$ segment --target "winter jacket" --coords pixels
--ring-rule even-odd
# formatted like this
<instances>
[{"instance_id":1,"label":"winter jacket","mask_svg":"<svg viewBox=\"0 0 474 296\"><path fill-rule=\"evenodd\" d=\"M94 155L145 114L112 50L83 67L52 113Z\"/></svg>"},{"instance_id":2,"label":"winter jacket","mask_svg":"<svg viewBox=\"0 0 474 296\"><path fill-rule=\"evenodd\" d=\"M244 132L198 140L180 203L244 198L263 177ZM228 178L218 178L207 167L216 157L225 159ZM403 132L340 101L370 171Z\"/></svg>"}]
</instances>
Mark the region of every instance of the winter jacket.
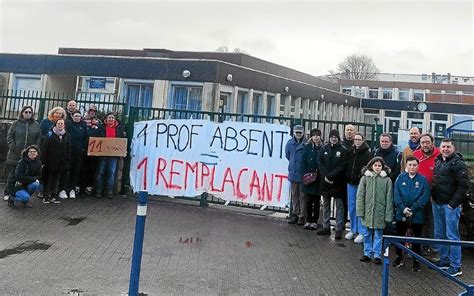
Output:
<instances>
[{"instance_id":1,"label":"winter jacket","mask_svg":"<svg viewBox=\"0 0 474 296\"><path fill-rule=\"evenodd\" d=\"M39 126L42 138L44 139L47 135L48 133L54 125L54 123L53 121L48 119L49 118L46 118L42 120Z\"/></svg>"},{"instance_id":2,"label":"winter jacket","mask_svg":"<svg viewBox=\"0 0 474 296\"><path fill-rule=\"evenodd\" d=\"M41 141L41 136L38 121L37 123L34 119L26 120L24 118L20 118L13 122L8 131L7 136L8 151L6 161L9 164L15 164L21 159L22 151L29 146L34 145L40 145Z\"/></svg>"},{"instance_id":3,"label":"winter jacket","mask_svg":"<svg viewBox=\"0 0 474 296\"><path fill-rule=\"evenodd\" d=\"M430 196L430 187L425 177L419 173L412 178L410 178L409 173L405 172L400 175L397 179L394 186L394 203L396 208L395 217L395 221L402 221L404 216L403 212L405 208L410 208L413 214L411 217L411 223L424 224L424 206L428 203Z\"/></svg>"},{"instance_id":4,"label":"winter jacket","mask_svg":"<svg viewBox=\"0 0 474 296\"><path fill-rule=\"evenodd\" d=\"M382 157L385 163L390 169L390 178L393 184L400 173L401 165L401 154L396 147L393 144L387 149L378 148L374 151L373 156L375 157L379 156Z\"/></svg>"},{"instance_id":5,"label":"winter jacket","mask_svg":"<svg viewBox=\"0 0 474 296\"><path fill-rule=\"evenodd\" d=\"M34 161L28 157L28 152L24 151L22 155L22 159L18 163L15 170L15 192L24 189L30 184L40 179L42 163L38 156Z\"/></svg>"},{"instance_id":6,"label":"winter jacket","mask_svg":"<svg viewBox=\"0 0 474 296\"><path fill-rule=\"evenodd\" d=\"M290 182L294 182L301 183L302 181L302 164L304 145L305 144L303 138L299 143L294 136L293 138L288 141L285 147L285 155L288 161L289 159L288 172L288 178Z\"/></svg>"},{"instance_id":7,"label":"winter jacket","mask_svg":"<svg viewBox=\"0 0 474 296\"><path fill-rule=\"evenodd\" d=\"M435 147L434 148L433 153L430 155L426 156L421 149L413 151L413 156L417 158L419 161L419 168L418 173L424 176L427 180L431 187L434 172L434 168L436 159L440 153L440 152L439 148Z\"/></svg>"},{"instance_id":8,"label":"winter jacket","mask_svg":"<svg viewBox=\"0 0 474 296\"><path fill-rule=\"evenodd\" d=\"M317 146L310 140L304 147L303 153L302 166L302 171L303 175L310 172L318 172L317 175L316 181L310 184L303 186L303 192L314 195L319 195L320 191L319 188L320 178L320 174L318 168L318 155L320 150L322 146Z\"/></svg>"},{"instance_id":9,"label":"winter jacket","mask_svg":"<svg viewBox=\"0 0 474 296\"><path fill-rule=\"evenodd\" d=\"M418 146L414 149L416 150L412 150L410 146L408 145L405 147L402 153L401 162L401 171L402 173L405 172L406 168L406 166L405 164L408 157L413 155L415 151L416 151L420 150L420 146L418 143Z\"/></svg>"},{"instance_id":10,"label":"winter jacket","mask_svg":"<svg viewBox=\"0 0 474 296\"><path fill-rule=\"evenodd\" d=\"M384 229L387 223L391 223L393 219L393 206L392 183L384 169L379 175L370 170L366 170L362 178L358 187L356 205L356 215L361 218L364 226L373 229Z\"/></svg>"},{"instance_id":11,"label":"winter jacket","mask_svg":"<svg viewBox=\"0 0 474 296\"><path fill-rule=\"evenodd\" d=\"M444 160L441 154L436 159L432 187L432 200L438 204L448 204L451 208L455 208L462 204L466 200L470 190L469 172L461 154L457 153L454 153Z\"/></svg>"},{"instance_id":12,"label":"winter jacket","mask_svg":"<svg viewBox=\"0 0 474 296\"><path fill-rule=\"evenodd\" d=\"M321 174L321 195L328 197L342 198L345 196L346 188L345 176L346 160L346 153L347 151L340 142L334 145L328 143L322 147L319 153L318 158L319 170ZM332 184L325 181L324 177L333 182Z\"/></svg>"},{"instance_id":13,"label":"winter jacket","mask_svg":"<svg viewBox=\"0 0 474 296\"><path fill-rule=\"evenodd\" d=\"M122 125L121 125L119 121L115 120L115 122L113 126L115 129L116 138L124 138L126 137L125 132L125 127ZM106 137L106 129L107 127L105 123L104 124L99 126L97 134L98 137Z\"/></svg>"},{"instance_id":14,"label":"winter jacket","mask_svg":"<svg viewBox=\"0 0 474 296\"><path fill-rule=\"evenodd\" d=\"M70 165L71 155L71 139L69 133L66 132L60 139L53 131L49 131L44 139L41 151L41 160L49 172L63 172L68 170Z\"/></svg>"},{"instance_id":15,"label":"winter jacket","mask_svg":"<svg viewBox=\"0 0 474 296\"><path fill-rule=\"evenodd\" d=\"M362 176L362 170L364 166L366 166L372 157L369 146L364 142L358 149L353 145L350 150L347 151L346 179L348 184L354 185L358 185Z\"/></svg>"},{"instance_id":16,"label":"winter jacket","mask_svg":"<svg viewBox=\"0 0 474 296\"><path fill-rule=\"evenodd\" d=\"M346 150L350 150L354 143L354 142L353 138L352 140L349 140L345 138L344 139L341 144L343 145Z\"/></svg>"},{"instance_id":17,"label":"winter jacket","mask_svg":"<svg viewBox=\"0 0 474 296\"><path fill-rule=\"evenodd\" d=\"M66 128L71 138L71 152L73 155L80 154L84 153L87 147L87 127L86 123L82 121L78 122L70 121Z\"/></svg>"}]
</instances>

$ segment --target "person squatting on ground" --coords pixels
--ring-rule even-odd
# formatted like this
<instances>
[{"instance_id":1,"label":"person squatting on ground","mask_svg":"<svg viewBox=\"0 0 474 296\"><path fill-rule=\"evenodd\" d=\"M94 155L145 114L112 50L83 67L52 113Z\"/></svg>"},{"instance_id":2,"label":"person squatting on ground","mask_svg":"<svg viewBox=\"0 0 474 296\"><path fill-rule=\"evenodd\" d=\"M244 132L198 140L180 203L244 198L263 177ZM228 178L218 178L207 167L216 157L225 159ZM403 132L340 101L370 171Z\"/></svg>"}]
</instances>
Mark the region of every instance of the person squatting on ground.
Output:
<instances>
[{"instance_id":1,"label":"person squatting on ground","mask_svg":"<svg viewBox=\"0 0 474 296\"><path fill-rule=\"evenodd\" d=\"M408 229L411 229L414 237L421 237L422 228L424 221L424 209L430 198L430 187L425 177L418 173L419 165L419 160L413 156L406 157L406 172L403 172L397 179L394 186L395 219L396 223L396 236L405 236ZM397 248L396 251L397 256L393 264L394 267L400 267L404 265L401 248ZM413 259L412 271L420 271L420 264L418 260ZM412 248L415 253L420 254L420 245L413 243Z\"/></svg>"},{"instance_id":2,"label":"person squatting on ground","mask_svg":"<svg viewBox=\"0 0 474 296\"><path fill-rule=\"evenodd\" d=\"M110 199L113 198L113 191L117 166L118 161L119 157L109 156L100 156L99 159L96 177L96 197L100 198L105 190L106 197ZM101 137L112 138L124 138L125 136L124 127L115 119L115 115L113 112L109 112L105 120L104 125L100 128L99 134Z\"/></svg>"},{"instance_id":3,"label":"person squatting on ground","mask_svg":"<svg viewBox=\"0 0 474 296\"><path fill-rule=\"evenodd\" d=\"M303 175L310 173L316 173L316 178L314 182L303 186L303 191L305 195L306 205L306 209L304 229L309 229L316 230L318 227L317 223L319 218L320 204L321 197L320 194L320 174L318 171L318 155L322 146L321 131L317 129L312 129L310 132L310 138L308 142L304 147L302 163L302 171Z\"/></svg>"},{"instance_id":4,"label":"person squatting on ground","mask_svg":"<svg viewBox=\"0 0 474 296\"><path fill-rule=\"evenodd\" d=\"M288 179L291 185L291 199L292 215L287 223L291 224L305 225L304 219L305 213L305 200L303 192L302 175L302 163L304 147L305 143L304 138L304 127L300 125L295 125L293 128L293 137L287 143L285 147L285 154L286 158L289 162L288 169Z\"/></svg>"},{"instance_id":5,"label":"person squatting on ground","mask_svg":"<svg viewBox=\"0 0 474 296\"><path fill-rule=\"evenodd\" d=\"M66 126L66 129L69 134L71 138L71 161L68 176L67 189L60 192L59 195L60 198L67 198L69 193L69 198L76 198L76 196L79 192L79 180L85 154L87 147L87 128L86 123L82 121L82 117L81 112L77 110L71 113L72 122L70 120Z\"/></svg>"},{"instance_id":6,"label":"person squatting on ground","mask_svg":"<svg viewBox=\"0 0 474 296\"><path fill-rule=\"evenodd\" d=\"M47 173L45 177L46 182L44 186L44 194L43 203L47 204L52 202L55 203L60 203L58 196L58 186L62 191L65 187L66 176L69 169L71 154L71 139L65 128L65 119L58 119L54 124L51 130L47 134L43 141L41 152L41 159Z\"/></svg>"},{"instance_id":7,"label":"person squatting on ground","mask_svg":"<svg viewBox=\"0 0 474 296\"><path fill-rule=\"evenodd\" d=\"M393 218L393 208L392 183L386 172L390 170L386 166L384 160L380 157L375 157L369 162L358 187L356 204L357 216L361 218L362 223L365 227L364 240L364 248L363 255L359 260L363 262L370 262L373 255L375 264L380 265L382 253L382 241L383 231L387 223L391 223Z\"/></svg>"},{"instance_id":8,"label":"person squatting on ground","mask_svg":"<svg viewBox=\"0 0 474 296\"><path fill-rule=\"evenodd\" d=\"M336 205L336 228L335 239L341 239L345 223L345 216L343 203L343 199L346 195L345 170L345 155L347 151L342 145L338 130L331 130L329 134L329 143L323 146L318 156L319 168L321 175L320 189L323 199L323 229L318 230L317 235L330 235L330 228L331 198L333 198Z\"/></svg>"},{"instance_id":9,"label":"person squatting on ground","mask_svg":"<svg viewBox=\"0 0 474 296\"><path fill-rule=\"evenodd\" d=\"M359 243L363 243L363 238L364 230L360 218L357 217L356 212L356 200L357 190L362 174L362 170L372 158L372 154L369 147L365 141L362 133L356 133L353 138L354 144L352 145L347 153L346 175L347 185L348 207L350 226L350 231L345 235L345 239L350 240L354 239L354 242Z\"/></svg>"},{"instance_id":10,"label":"person squatting on ground","mask_svg":"<svg viewBox=\"0 0 474 296\"><path fill-rule=\"evenodd\" d=\"M24 106L21 110L17 120L13 122L8 131L7 136L8 151L5 166L4 174L7 178L6 185L4 191L4 200L8 201L11 195L15 193L10 191L14 186L14 177L15 169L19 161L22 157L22 153L24 149L32 145L36 145L39 146L41 142L41 136L39 126L34 117L32 106Z\"/></svg>"},{"instance_id":11,"label":"person squatting on ground","mask_svg":"<svg viewBox=\"0 0 474 296\"><path fill-rule=\"evenodd\" d=\"M435 239L444 239L456 241L460 241L459 226L459 222L463 203L467 200L470 188L469 172L461 154L455 152L455 146L452 139L446 138L441 141L440 149L441 153L436 159L432 187L432 206L434 222L434 233ZM446 269L446 272L453 276L457 276L462 275L461 262L461 246L454 246L440 245L438 247L440 254L440 260L435 264L442 269Z\"/></svg>"},{"instance_id":12,"label":"person squatting on ground","mask_svg":"<svg viewBox=\"0 0 474 296\"><path fill-rule=\"evenodd\" d=\"M14 188L11 189L11 192L15 192L14 196L11 196L9 200L9 206L19 207L22 203L26 207L32 207L30 200L32 194L33 194L39 189L40 185L39 178L40 178L42 163L39 158L39 147L32 145L23 150L22 157L15 168L14 179Z\"/></svg>"}]
</instances>

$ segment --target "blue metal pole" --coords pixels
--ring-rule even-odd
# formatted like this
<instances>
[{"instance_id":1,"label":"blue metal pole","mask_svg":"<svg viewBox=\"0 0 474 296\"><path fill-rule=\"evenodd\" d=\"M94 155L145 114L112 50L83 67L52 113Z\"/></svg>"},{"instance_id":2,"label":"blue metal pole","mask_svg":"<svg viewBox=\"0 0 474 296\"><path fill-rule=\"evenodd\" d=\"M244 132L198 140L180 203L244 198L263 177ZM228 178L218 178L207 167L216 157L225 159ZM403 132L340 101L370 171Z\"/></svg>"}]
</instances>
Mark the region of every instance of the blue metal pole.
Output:
<instances>
[{"instance_id":1,"label":"blue metal pole","mask_svg":"<svg viewBox=\"0 0 474 296\"><path fill-rule=\"evenodd\" d=\"M389 242L388 244L386 240L384 240L383 245L385 251L384 254L383 268L382 283L382 291L381 295L384 296L388 296L389 275L390 260L389 257Z\"/></svg>"},{"instance_id":2,"label":"blue metal pole","mask_svg":"<svg viewBox=\"0 0 474 296\"><path fill-rule=\"evenodd\" d=\"M128 296L138 296L141 262L143 245L146 215L147 207L147 199L148 193L145 191L140 191L138 197L137 213L136 222L134 242L132 259L130 279Z\"/></svg>"}]
</instances>

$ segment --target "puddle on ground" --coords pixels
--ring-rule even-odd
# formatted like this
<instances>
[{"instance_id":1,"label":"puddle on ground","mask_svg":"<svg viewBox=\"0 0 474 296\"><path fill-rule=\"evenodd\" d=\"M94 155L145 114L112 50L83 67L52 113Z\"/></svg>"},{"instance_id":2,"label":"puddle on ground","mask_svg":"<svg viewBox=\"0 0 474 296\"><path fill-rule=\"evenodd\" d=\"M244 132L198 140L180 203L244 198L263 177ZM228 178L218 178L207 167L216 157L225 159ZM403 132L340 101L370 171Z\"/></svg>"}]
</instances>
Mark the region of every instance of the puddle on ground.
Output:
<instances>
[{"instance_id":1,"label":"puddle on ground","mask_svg":"<svg viewBox=\"0 0 474 296\"><path fill-rule=\"evenodd\" d=\"M85 217L79 217L75 218L67 217L62 217L60 218L68 222L69 223L65 226L73 226L77 225L81 222L87 218Z\"/></svg>"},{"instance_id":2,"label":"puddle on ground","mask_svg":"<svg viewBox=\"0 0 474 296\"><path fill-rule=\"evenodd\" d=\"M27 241L13 248L9 248L1 250L0 251L0 259L2 259L12 255L19 254L20 254L26 251L46 250L50 248L52 244L37 242L39 241Z\"/></svg>"}]
</instances>

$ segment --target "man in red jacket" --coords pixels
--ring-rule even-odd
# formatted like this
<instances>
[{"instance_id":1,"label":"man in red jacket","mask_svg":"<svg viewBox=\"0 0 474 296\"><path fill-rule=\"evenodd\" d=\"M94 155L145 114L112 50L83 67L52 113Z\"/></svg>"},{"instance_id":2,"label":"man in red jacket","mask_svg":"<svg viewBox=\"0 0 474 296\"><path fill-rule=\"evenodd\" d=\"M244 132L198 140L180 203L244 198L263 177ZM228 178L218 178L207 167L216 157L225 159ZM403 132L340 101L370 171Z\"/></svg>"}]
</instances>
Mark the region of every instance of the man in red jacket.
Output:
<instances>
[{"instance_id":1,"label":"man in red jacket","mask_svg":"<svg viewBox=\"0 0 474 296\"><path fill-rule=\"evenodd\" d=\"M414 151L413 154L419 161L419 168L418 173L425 177L431 188L434 172L435 162L440 152L439 148L434 146L434 139L432 135L428 133L420 135L420 149ZM422 237L429 238L433 238L434 232L433 212L432 211L431 201L429 201L425 207L425 223L423 229ZM436 261L438 257L437 251L433 245L431 248L431 260Z\"/></svg>"}]
</instances>

